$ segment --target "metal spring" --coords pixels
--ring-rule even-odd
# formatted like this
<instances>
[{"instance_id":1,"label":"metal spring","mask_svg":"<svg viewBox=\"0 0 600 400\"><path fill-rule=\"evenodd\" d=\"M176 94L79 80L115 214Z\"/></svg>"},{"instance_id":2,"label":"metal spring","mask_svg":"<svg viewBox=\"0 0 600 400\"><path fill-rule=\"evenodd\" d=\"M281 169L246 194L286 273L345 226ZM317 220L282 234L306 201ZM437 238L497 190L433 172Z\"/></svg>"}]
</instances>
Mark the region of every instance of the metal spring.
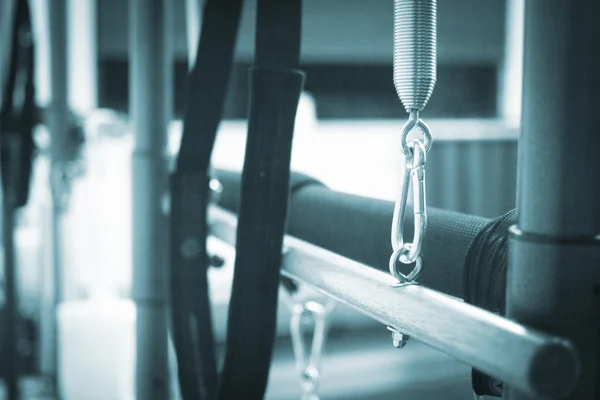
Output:
<instances>
[{"instance_id":1,"label":"metal spring","mask_svg":"<svg viewBox=\"0 0 600 400\"><path fill-rule=\"evenodd\" d=\"M398 95L408 113L417 112L423 110L432 94L436 81L437 46L436 17L436 0L395 0L394 11L394 84Z\"/></svg>"}]
</instances>

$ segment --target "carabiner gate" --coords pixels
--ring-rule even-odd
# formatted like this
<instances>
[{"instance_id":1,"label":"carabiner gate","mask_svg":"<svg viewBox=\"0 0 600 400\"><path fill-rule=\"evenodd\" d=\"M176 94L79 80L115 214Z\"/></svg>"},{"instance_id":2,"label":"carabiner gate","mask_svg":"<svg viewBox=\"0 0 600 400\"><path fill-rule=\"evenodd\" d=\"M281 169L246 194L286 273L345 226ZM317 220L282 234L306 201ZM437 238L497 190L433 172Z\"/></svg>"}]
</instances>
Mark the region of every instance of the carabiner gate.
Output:
<instances>
[{"instance_id":1,"label":"carabiner gate","mask_svg":"<svg viewBox=\"0 0 600 400\"><path fill-rule=\"evenodd\" d=\"M394 251L390 259L390 273L403 282L411 281L417 278L421 268L420 254L425 235L427 223L426 206L426 197L425 170L427 147L420 140L412 140L407 146L410 152L405 159L405 169L398 198L395 205L391 238ZM403 237L408 195L411 185L413 193L413 210L414 230L412 242L405 242ZM415 267L411 273L407 275L402 274L397 268L398 261L404 264L416 263Z\"/></svg>"}]
</instances>

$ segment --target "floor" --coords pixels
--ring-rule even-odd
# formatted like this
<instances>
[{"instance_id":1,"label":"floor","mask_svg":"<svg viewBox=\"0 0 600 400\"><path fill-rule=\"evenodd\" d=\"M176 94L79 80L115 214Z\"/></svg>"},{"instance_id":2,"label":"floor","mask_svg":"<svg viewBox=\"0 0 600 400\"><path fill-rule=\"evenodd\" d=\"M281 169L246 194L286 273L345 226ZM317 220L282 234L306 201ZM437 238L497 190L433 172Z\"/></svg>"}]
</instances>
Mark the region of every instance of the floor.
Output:
<instances>
[{"instance_id":1,"label":"floor","mask_svg":"<svg viewBox=\"0 0 600 400\"><path fill-rule=\"evenodd\" d=\"M322 364L320 392L321 400L381 400L394 399L427 400L452 399L463 400L472 398L470 383L470 368L440 352L415 341L409 342L405 348L399 350L392 347L389 337L389 333L382 325L381 329L371 329L355 332L332 332L330 336ZM300 382L296 371L291 348L288 340L282 338L276 346L266 400L284 400L299 399L301 394Z\"/></svg>"},{"instance_id":2,"label":"floor","mask_svg":"<svg viewBox=\"0 0 600 400\"><path fill-rule=\"evenodd\" d=\"M405 348L399 350L392 347L385 326L380 329L368 329L354 332L344 331L331 331L322 363L320 391L320 400L390 400L394 399L421 400L463 400L472 398L470 387L470 368L435 350L415 341L409 342ZM266 400L298 400L301 395L301 387L294 361L291 345L289 338L281 337L276 343ZM25 378L22 383L22 400L53 400L50 385L42 379ZM2 389L0 389L0 399L6 399Z\"/></svg>"}]
</instances>

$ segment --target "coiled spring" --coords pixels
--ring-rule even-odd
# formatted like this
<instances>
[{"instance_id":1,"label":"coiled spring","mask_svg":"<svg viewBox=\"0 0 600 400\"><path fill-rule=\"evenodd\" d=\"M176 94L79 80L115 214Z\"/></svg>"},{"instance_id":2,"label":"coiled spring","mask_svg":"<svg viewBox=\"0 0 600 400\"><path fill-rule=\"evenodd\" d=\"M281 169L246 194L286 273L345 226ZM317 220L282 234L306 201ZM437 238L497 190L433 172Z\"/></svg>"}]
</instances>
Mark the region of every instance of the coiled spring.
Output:
<instances>
[{"instance_id":1,"label":"coiled spring","mask_svg":"<svg viewBox=\"0 0 600 400\"><path fill-rule=\"evenodd\" d=\"M422 111L427 104L435 87L437 76L437 57L436 0L395 0L394 13L394 84L398 95L408 113Z\"/></svg>"}]
</instances>

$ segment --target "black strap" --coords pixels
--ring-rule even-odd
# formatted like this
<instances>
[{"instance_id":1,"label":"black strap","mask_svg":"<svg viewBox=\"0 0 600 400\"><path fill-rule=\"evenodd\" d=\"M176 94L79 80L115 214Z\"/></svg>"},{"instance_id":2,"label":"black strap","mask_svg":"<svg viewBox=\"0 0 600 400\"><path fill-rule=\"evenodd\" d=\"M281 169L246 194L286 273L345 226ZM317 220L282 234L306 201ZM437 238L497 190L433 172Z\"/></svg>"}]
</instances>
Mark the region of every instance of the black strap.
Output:
<instances>
[{"instance_id":1,"label":"black strap","mask_svg":"<svg viewBox=\"0 0 600 400\"><path fill-rule=\"evenodd\" d=\"M33 132L35 112L33 35L28 0L18 0L14 6L14 13L11 37L11 47L8 73L6 77L0 113L0 163L3 198L2 232L4 257L5 305L3 316L3 342L0 348L0 358L4 367L1 371L6 384L7 399L11 400L19 398L18 377L21 369L17 349L18 334L17 329L22 327L22 320L18 313L14 233L14 218L16 209L25 205L28 200L34 148Z\"/></svg>"},{"instance_id":2,"label":"black strap","mask_svg":"<svg viewBox=\"0 0 600 400\"><path fill-rule=\"evenodd\" d=\"M290 179L290 160L296 110L304 81L304 74L298 70L300 55L301 0L258 0L257 7L255 66L249 71L250 87L250 100L248 133L241 187L241 202L238 221L235 269L229 312L225 360L219 388L219 399L263 399L266 389L276 330L276 317L283 238L285 230Z\"/></svg>"},{"instance_id":3,"label":"black strap","mask_svg":"<svg viewBox=\"0 0 600 400\"><path fill-rule=\"evenodd\" d=\"M242 0L207 0L204 8L202 28L195 64L190 74L187 107L184 117L181 144L171 184L171 295L172 331L178 365L178 374L182 397L185 400L212 399L216 391L217 375L206 270L208 265L206 248L207 226L206 209L209 197L209 164L218 127L222 117L222 111L233 60L242 5Z\"/></svg>"},{"instance_id":4,"label":"black strap","mask_svg":"<svg viewBox=\"0 0 600 400\"><path fill-rule=\"evenodd\" d=\"M18 0L14 7L14 22L12 27L11 48L8 72L4 87L0 112L0 157L2 181L4 192L10 185L16 196L14 207L23 207L27 202L29 195L34 149L33 130L36 122L37 112L35 104L34 75L34 56L33 35L28 0Z\"/></svg>"},{"instance_id":5,"label":"black strap","mask_svg":"<svg viewBox=\"0 0 600 400\"><path fill-rule=\"evenodd\" d=\"M516 210L512 210L506 214L492 221L475 237L470 246L465 263L464 288L465 292L463 298L467 302L501 315L505 312L504 294L506 287L506 274L508 262L508 230L510 226L516 223ZM474 392L478 395L485 395L498 397L502 396L503 383L497 379L472 368L472 384ZM498 299L503 299L499 303Z\"/></svg>"}]
</instances>

